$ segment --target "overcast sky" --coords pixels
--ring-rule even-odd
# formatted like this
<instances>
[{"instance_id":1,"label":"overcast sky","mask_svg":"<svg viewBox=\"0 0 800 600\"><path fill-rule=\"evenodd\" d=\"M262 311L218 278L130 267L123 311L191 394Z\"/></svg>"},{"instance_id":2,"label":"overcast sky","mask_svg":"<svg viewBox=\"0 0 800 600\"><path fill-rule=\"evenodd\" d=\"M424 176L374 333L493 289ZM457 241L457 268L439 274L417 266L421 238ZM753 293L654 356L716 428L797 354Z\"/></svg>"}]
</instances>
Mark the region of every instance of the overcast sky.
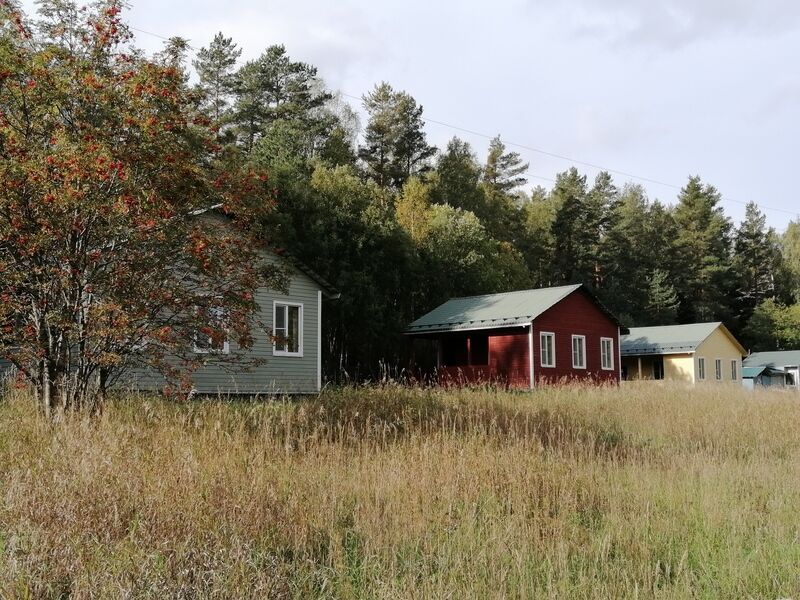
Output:
<instances>
[{"instance_id":1,"label":"overcast sky","mask_svg":"<svg viewBox=\"0 0 800 600\"><path fill-rule=\"evenodd\" d=\"M754 200L764 207L770 224L780 230L800 213L798 161L800 154L800 3L796 0L569 0L463 0L459 2L335 0L197 0L190 2L133 0L128 18L133 27L166 36L181 35L196 47L205 46L218 30L235 39L244 51L243 59L254 58L269 44L284 43L291 57L314 64L330 88L359 97L382 79L412 94L423 107L427 118L592 164L673 185L682 185L690 174L697 174L723 192L725 211L737 221L743 216L743 202ZM516 147L530 163L530 183L550 186L555 174L574 163ZM455 134L469 141L483 160L487 139L442 125L427 123L428 140L441 147ZM651 198L673 203L677 189L642 180ZM161 39L136 31L138 45L151 51L160 48ZM598 170L577 164L592 179ZM615 174L617 184L637 179Z\"/></svg>"}]
</instances>

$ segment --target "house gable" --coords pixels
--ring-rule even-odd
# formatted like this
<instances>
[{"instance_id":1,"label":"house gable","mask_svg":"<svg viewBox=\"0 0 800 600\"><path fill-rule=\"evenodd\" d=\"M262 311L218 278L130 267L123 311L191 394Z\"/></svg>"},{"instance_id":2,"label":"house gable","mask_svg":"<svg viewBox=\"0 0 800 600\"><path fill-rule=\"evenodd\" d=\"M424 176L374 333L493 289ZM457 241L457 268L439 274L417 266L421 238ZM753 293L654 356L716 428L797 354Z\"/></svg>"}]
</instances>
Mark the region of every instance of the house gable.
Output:
<instances>
[{"instance_id":1,"label":"house gable","mask_svg":"<svg viewBox=\"0 0 800 600\"><path fill-rule=\"evenodd\" d=\"M579 288L534 319L533 324L533 367L535 384L567 378L590 378L601 381L618 381L620 372L619 357L619 325L589 293ZM554 334L555 366L551 367L542 366L541 333L550 333ZM583 336L585 340L585 368L574 368L572 364L573 345L572 336ZM601 362L601 338L612 339L612 352L613 360L611 369L603 369Z\"/></svg>"},{"instance_id":2,"label":"house gable","mask_svg":"<svg viewBox=\"0 0 800 600\"><path fill-rule=\"evenodd\" d=\"M705 381L741 381L743 348L722 324L705 339L697 346L694 356L695 371L697 371L699 359L705 358ZM717 380L716 371L716 363L721 360L720 369L721 378ZM736 363L735 372L735 380L733 371L732 362Z\"/></svg>"}]
</instances>

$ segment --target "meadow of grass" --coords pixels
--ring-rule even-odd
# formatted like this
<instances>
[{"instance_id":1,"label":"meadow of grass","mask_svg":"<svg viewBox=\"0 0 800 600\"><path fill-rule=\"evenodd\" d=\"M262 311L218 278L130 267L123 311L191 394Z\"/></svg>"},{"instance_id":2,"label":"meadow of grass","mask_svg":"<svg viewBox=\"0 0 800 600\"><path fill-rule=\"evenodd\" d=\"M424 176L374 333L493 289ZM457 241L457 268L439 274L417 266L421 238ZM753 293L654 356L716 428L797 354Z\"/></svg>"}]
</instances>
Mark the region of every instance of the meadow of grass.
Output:
<instances>
[{"instance_id":1,"label":"meadow of grass","mask_svg":"<svg viewBox=\"0 0 800 600\"><path fill-rule=\"evenodd\" d=\"M157 399L132 397L112 402L98 419L71 418L55 426L45 422L25 395L11 392L0 401L0 598L518 598L776 598L800 595L800 396L781 392L750 393L731 386L696 388L628 384L621 388L563 387L521 394L488 390L441 391L391 387L334 390L314 399L289 402L230 402L211 400L177 404Z\"/></svg>"}]
</instances>

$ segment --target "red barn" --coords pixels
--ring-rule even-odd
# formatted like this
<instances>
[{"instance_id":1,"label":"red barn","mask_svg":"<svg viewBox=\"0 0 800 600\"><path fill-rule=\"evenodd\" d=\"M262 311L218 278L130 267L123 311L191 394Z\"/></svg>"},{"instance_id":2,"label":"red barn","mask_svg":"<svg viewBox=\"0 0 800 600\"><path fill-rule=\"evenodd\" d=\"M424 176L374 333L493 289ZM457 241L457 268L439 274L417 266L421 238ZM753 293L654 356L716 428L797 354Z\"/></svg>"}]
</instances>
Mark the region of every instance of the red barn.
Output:
<instances>
[{"instance_id":1,"label":"red barn","mask_svg":"<svg viewBox=\"0 0 800 600\"><path fill-rule=\"evenodd\" d=\"M531 388L541 383L569 380L588 380L600 382L619 382L621 369L619 337L626 332L620 323L584 285L571 285L451 299L412 323L406 333L414 337L432 339L437 342L437 370L441 383L494 382L520 388Z\"/></svg>"}]
</instances>

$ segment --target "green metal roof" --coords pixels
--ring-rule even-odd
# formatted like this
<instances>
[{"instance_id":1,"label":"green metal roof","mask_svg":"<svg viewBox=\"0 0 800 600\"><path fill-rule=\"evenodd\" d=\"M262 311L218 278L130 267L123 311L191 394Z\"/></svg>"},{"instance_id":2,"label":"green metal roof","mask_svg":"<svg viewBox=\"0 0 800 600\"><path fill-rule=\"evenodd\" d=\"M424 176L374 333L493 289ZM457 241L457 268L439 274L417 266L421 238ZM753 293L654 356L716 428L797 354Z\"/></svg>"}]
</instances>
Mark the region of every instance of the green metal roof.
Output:
<instances>
[{"instance_id":1,"label":"green metal roof","mask_svg":"<svg viewBox=\"0 0 800 600\"><path fill-rule=\"evenodd\" d=\"M451 299L413 322L405 333L416 334L422 333L508 327L529 324L533 319L582 286L578 284L573 285L458 298Z\"/></svg>"},{"instance_id":2,"label":"green metal roof","mask_svg":"<svg viewBox=\"0 0 800 600\"><path fill-rule=\"evenodd\" d=\"M752 367L765 366L783 368L789 366L800 366L800 350L795 350L791 351L777 351L759 352L753 353L743 360L743 366Z\"/></svg>"},{"instance_id":3,"label":"green metal roof","mask_svg":"<svg viewBox=\"0 0 800 600\"><path fill-rule=\"evenodd\" d=\"M621 355L676 354L694 352L698 346L722 324L721 322L703 323L663 326L641 327L630 328L630 334L620 337Z\"/></svg>"},{"instance_id":4,"label":"green metal roof","mask_svg":"<svg viewBox=\"0 0 800 600\"><path fill-rule=\"evenodd\" d=\"M761 374L767 367L763 366L755 367L750 367L742 366L742 377L748 379L755 378Z\"/></svg>"},{"instance_id":5,"label":"green metal roof","mask_svg":"<svg viewBox=\"0 0 800 600\"><path fill-rule=\"evenodd\" d=\"M786 375L784 370L768 366L742 366L742 377L746 379L753 379L765 372L769 376Z\"/></svg>"}]
</instances>

